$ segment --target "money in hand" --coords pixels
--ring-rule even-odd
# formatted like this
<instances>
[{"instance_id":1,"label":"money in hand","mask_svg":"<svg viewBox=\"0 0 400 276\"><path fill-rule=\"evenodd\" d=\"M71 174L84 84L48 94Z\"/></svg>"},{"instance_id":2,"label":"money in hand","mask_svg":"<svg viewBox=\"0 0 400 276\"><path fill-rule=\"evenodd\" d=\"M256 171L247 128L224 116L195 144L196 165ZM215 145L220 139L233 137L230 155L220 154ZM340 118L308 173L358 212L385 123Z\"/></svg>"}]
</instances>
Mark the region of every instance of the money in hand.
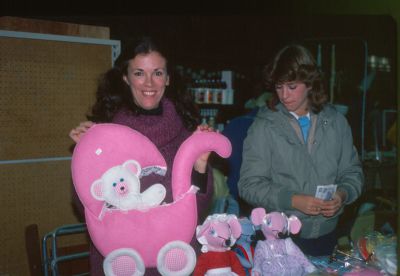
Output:
<instances>
[{"instance_id":1,"label":"money in hand","mask_svg":"<svg viewBox=\"0 0 400 276\"><path fill-rule=\"evenodd\" d=\"M324 200L331 200L333 197L336 191L337 185L335 184L331 184L327 185L321 185L317 186L315 197Z\"/></svg>"}]
</instances>

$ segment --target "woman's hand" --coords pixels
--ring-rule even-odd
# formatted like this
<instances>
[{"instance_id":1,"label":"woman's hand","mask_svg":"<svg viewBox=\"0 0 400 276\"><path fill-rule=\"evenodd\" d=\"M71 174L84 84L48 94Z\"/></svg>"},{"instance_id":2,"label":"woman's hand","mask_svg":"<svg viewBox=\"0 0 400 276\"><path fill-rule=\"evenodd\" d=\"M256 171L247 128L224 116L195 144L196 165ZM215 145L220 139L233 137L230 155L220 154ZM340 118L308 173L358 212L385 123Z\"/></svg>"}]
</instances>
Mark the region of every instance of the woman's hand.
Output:
<instances>
[{"instance_id":1,"label":"woman's hand","mask_svg":"<svg viewBox=\"0 0 400 276\"><path fill-rule=\"evenodd\" d=\"M321 209L321 214L326 217L330 217L334 215L339 211L346 199L347 195L344 191L338 190L333 197L332 200L328 200L323 202Z\"/></svg>"},{"instance_id":2,"label":"woman's hand","mask_svg":"<svg viewBox=\"0 0 400 276\"><path fill-rule=\"evenodd\" d=\"M294 195L292 198L292 206L302 212L308 215L319 215L324 205L324 201L315 197L308 195L303 195L297 194L299 195Z\"/></svg>"},{"instance_id":3,"label":"woman's hand","mask_svg":"<svg viewBox=\"0 0 400 276\"><path fill-rule=\"evenodd\" d=\"M194 170L195 170L200 173L205 173L206 171L208 159L211 152L207 152L207 153L202 154L196 161L194 165ZM209 132L213 132L215 130L212 128L205 124L204 124L197 126L197 131Z\"/></svg>"},{"instance_id":4,"label":"woman's hand","mask_svg":"<svg viewBox=\"0 0 400 276\"><path fill-rule=\"evenodd\" d=\"M87 130L95 124L91 121L83 121L85 122L81 122L78 127L75 128L70 131L69 136L71 139L77 143L78 143L83 134L86 133Z\"/></svg>"}]
</instances>

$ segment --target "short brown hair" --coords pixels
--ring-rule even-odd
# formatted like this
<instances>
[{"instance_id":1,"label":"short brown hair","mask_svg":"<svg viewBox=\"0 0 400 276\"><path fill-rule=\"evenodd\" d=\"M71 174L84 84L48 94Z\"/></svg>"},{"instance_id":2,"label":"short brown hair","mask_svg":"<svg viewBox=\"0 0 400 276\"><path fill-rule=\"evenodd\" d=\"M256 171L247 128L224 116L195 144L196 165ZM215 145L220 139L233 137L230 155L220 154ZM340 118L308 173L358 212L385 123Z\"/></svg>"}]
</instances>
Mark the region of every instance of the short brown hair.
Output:
<instances>
[{"instance_id":1,"label":"short brown hair","mask_svg":"<svg viewBox=\"0 0 400 276\"><path fill-rule=\"evenodd\" d=\"M272 62L264 68L264 76L267 88L271 91L275 91L273 96L268 103L268 106L275 111L275 105L280 102L275 90L275 85L285 83L283 82L298 81L303 82L307 87L311 87L308 95L312 111L316 113L320 112L324 105L328 99L327 94L325 93L322 74L317 65L313 56L308 49L303 46L297 44L293 44L284 47L276 54Z\"/></svg>"}]
</instances>

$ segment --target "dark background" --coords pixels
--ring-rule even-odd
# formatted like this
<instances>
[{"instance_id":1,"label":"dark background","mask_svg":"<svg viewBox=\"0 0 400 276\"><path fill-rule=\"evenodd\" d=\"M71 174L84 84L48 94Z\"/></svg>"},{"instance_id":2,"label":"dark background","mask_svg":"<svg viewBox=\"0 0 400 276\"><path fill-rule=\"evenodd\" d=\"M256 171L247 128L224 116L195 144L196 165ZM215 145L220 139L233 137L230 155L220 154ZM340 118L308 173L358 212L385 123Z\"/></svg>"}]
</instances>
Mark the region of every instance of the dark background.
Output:
<instances>
[{"instance_id":1,"label":"dark background","mask_svg":"<svg viewBox=\"0 0 400 276\"><path fill-rule=\"evenodd\" d=\"M110 28L110 38L125 41L131 40L139 35L146 34L156 37L170 47L178 62L192 64L197 67L202 66L207 68L224 67L230 67L240 70L262 64L269 59L279 47L291 41L301 41L307 39L349 37L357 38L367 41L370 53L377 55L394 55L396 47L396 23L390 16L370 15L327 15L323 16L263 15L146 15L124 16L24 16L26 17L65 22L91 25L106 26ZM349 59L354 59L350 54Z\"/></svg>"},{"instance_id":2,"label":"dark background","mask_svg":"<svg viewBox=\"0 0 400 276\"><path fill-rule=\"evenodd\" d=\"M334 43L336 47L336 69L341 89L335 96L335 102L349 105L348 119L352 127L356 146L360 148L362 93L360 86L364 77L366 55L386 56L391 64L391 72L379 73L371 85L366 98L366 114L373 114L374 110L397 109L396 92L396 25L393 17L380 15L328 15L310 16L249 14L237 15L174 15L91 16L25 16L32 18L89 25L110 27L110 39L120 40L123 45L141 35L150 35L158 39L169 52L169 60L188 68L198 70L203 69L207 71L232 70L244 77L236 88L235 102L239 112L245 101L254 95L254 85L262 80L262 67L268 63L277 50L285 44L293 42L304 43L316 56L318 43L322 48L322 68L326 76L327 85L329 81L331 60L331 48ZM366 118L366 140L370 138L372 118ZM366 147L373 147L372 141L366 141Z\"/></svg>"}]
</instances>

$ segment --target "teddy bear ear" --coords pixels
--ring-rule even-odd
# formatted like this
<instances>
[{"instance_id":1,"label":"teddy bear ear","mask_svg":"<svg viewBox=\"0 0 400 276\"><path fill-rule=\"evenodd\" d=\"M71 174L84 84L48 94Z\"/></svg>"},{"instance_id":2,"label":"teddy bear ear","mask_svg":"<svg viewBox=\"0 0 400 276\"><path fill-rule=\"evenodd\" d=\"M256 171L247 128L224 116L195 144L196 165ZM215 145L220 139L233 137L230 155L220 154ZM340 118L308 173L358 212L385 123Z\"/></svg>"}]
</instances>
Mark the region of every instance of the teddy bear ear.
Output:
<instances>
[{"instance_id":1,"label":"teddy bear ear","mask_svg":"<svg viewBox=\"0 0 400 276\"><path fill-rule=\"evenodd\" d=\"M288 218L289 230L292 234L297 234L300 230L302 225L301 222L296 216L292 215Z\"/></svg>"},{"instance_id":2,"label":"teddy bear ear","mask_svg":"<svg viewBox=\"0 0 400 276\"><path fill-rule=\"evenodd\" d=\"M266 212L264 208L256 208L252 210L251 215L251 220L252 222L255 226L260 225L261 225L266 214Z\"/></svg>"},{"instance_id":3,"label":"teddy bear ear","mask_svg":"<svg viewBox=\"0 0 400 276\"><path fill-rule=\"evenodd\" d=\"M97 179L99 180L94 181L91 186L90 190L93 197L98 200L103 200L103 193L102 189L103 183L101 179Z\"/></svg>"},{"instance_id":4,"label":"teddy bear ear","mask_svg":"<svg viewBox=\"0 0 400 276\"><path fill-rule=\"evenodd\" d=\"M135 160L129 160L125 162L124 162L122 166L137 176L139 176L141 172L141 167L139 163Z\"/></svg>"}]
</instances>

